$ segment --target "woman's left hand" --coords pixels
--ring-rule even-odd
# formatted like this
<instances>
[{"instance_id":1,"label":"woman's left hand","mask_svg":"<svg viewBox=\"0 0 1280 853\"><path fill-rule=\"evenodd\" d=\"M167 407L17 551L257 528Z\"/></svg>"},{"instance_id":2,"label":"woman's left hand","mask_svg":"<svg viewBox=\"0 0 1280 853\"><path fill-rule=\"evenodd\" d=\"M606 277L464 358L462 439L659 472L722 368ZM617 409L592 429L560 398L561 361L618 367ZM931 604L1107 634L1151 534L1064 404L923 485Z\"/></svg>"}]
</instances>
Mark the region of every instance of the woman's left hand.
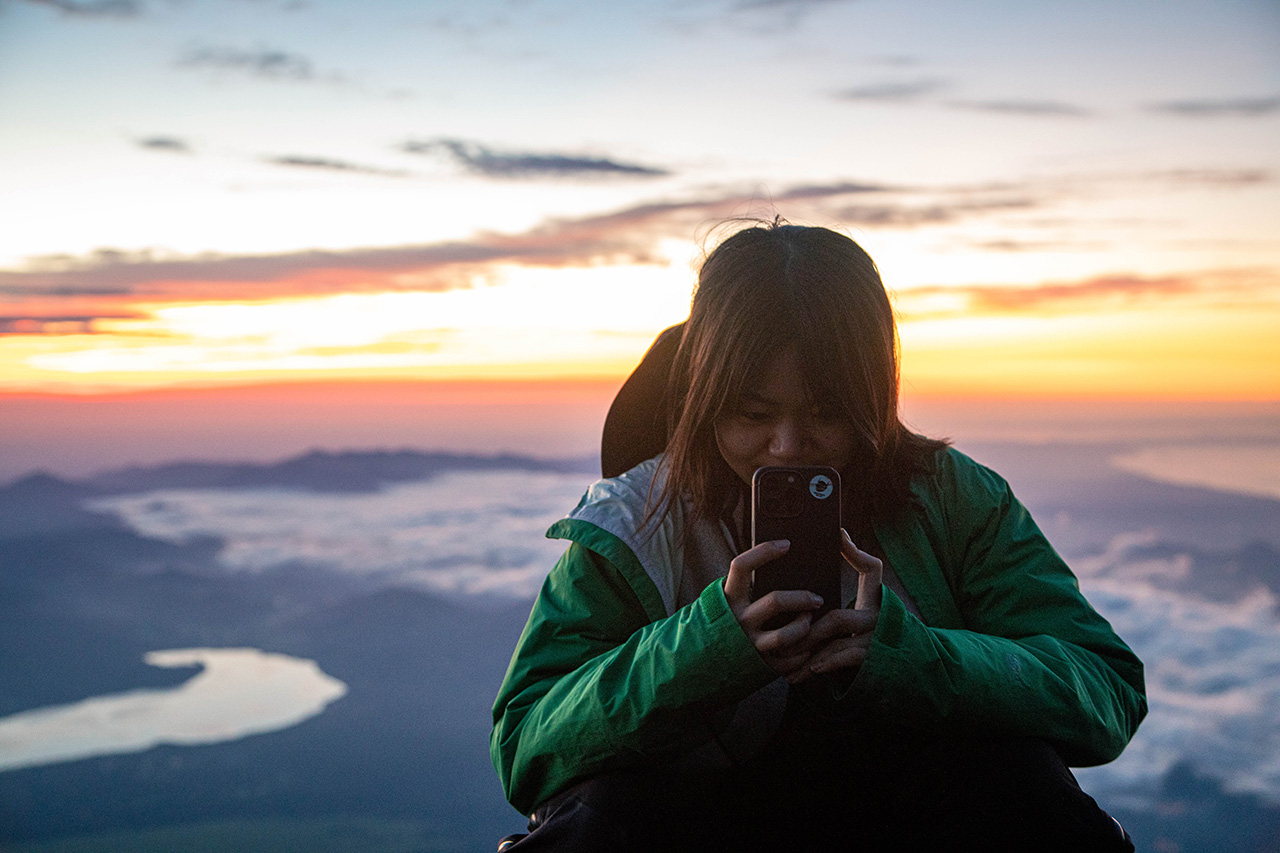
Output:
<instances>
[{"instance_id":1,"label":"woman's left hand","mask_svg":"<svg viewBox=\"0 0 1280 853\"><path fill-rule=\"evenodd\" d=\"M848 669L856 670L865 660L878 620L882 596L883 564L879 559L857 548L846 531L842 531L842 556L859 574L857 597L853 609L833 609L816 622L811 629L806 643L812 651L806 663L791 674L788 680L797 684L816 674Z\"/></svg>"}]
</instances>

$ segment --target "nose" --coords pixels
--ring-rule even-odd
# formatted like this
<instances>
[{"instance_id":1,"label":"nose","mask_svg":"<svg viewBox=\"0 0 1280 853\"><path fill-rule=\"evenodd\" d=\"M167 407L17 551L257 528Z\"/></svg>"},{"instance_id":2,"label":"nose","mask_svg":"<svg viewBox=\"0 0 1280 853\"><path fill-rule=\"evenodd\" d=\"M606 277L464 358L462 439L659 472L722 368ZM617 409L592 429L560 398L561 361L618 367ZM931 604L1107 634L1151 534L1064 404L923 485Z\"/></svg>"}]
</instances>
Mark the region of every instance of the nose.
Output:
<instances>
[{"instance_id":1,"label":"nose","mask_svg":"<svg viewBox=\"0 0 1280 853\"><path fill-rule=\"evenodd\" d=\"M770 437L769 454L780 464L801 464L804 460L804 455L808 448L810 438L808 425L798 418L785 418L778 421Z\"/></svg>"}]
</instances>

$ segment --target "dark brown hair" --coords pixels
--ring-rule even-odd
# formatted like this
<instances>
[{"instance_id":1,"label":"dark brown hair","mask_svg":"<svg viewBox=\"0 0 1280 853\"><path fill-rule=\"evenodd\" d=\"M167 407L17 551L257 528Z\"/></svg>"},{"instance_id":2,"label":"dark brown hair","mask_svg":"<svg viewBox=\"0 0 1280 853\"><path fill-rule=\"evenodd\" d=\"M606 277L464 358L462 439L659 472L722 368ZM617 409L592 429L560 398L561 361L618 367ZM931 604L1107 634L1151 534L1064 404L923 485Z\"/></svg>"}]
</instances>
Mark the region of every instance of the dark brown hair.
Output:
<instances>
[{"instance_id":1,"label":"dark brown hair","mask_svg":"<svg viewBox=\"0 0 1280 853\"><path fill-rule=\"evenodd\" d=\"M864 523L900 510L910 501L909 482L915 474L929 469L934 454L947 443L918 436L901 423L898 412L898 343L892 307L874 262L854 240L830 229L791 225L777 220L734 233L711 252L701 267L689 317L672 368L670 387L672 393L666 459L667 479L659 505L674 495L690 495L697 515L709 518L721 516L736 501L741 486L719 452L715 437L715 421L734 406L746 386L778 351L794 345L811 399L827 401L849 425L856 441L853 457L843 474L846 515Z\"/></svg>"}]
</instances>

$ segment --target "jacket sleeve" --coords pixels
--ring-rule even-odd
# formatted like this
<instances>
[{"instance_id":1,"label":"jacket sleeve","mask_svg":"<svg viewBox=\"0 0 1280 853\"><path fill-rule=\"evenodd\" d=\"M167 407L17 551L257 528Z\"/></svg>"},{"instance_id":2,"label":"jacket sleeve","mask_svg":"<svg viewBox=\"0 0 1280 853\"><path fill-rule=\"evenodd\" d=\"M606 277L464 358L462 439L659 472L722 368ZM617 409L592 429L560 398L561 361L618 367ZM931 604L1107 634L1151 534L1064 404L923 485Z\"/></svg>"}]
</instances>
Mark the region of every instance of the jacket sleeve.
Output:
<instances>
[{"instance_id":1,"label":"jacket sleeve","mask_svg":"<svg viewBox=\"0 0 1280 853\"><path fill-rule=\"evenodd\" d=\"M895 718L934 730L977 735L1034 736L1053 742L1068 764L1087 767L1116 759L1133 735L1147 711L1142 663L1080 594L1076 579L1001 478L953 450L941 455L933 500L927 500L926 515L942 534L931 536L958 608L963 628L930 627L911 614L893 592L885 588L880 619L868 656L851 689L856 700Z\"/></svg>"},{"instance_id":2,"label":"jacket sleeve","mask_svg":"<svg viewBox=\"0 0 1280 853\"><path fill-rule=\"evenodd\" d=\"M742 699L776 677L755 651L731 613L720 583L711 583L697 600L665 618L650 622L634 590L610 561L574 542L550 573L535 603L496 700L489 752L510 803L525 813L577 780L686 749L711 735L702 723L710 710Z\"/></svg>"}]
</instances>

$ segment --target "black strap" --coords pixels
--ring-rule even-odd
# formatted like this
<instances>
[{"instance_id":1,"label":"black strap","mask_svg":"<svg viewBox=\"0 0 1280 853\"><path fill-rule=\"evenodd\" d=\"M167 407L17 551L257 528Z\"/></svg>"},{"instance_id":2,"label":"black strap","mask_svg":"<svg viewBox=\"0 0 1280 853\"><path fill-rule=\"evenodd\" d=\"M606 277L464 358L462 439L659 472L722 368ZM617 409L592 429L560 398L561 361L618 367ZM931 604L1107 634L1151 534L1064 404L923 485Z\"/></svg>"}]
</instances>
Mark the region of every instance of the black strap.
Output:
<instances>
[{"instance_id":1,"label":"black strap","mask_svg":"<svg viewBox=\"0 0 1280 853\"><path fill-rule=\"evenodd\" d=\"M643 461L665 450L667 439L667 422L670 403L667 391L672 364L682 336L684 323L663 330L615 397L604 424L601 447L601 467L604 478L618 476Z\"/></svg>"}]
</instances>

